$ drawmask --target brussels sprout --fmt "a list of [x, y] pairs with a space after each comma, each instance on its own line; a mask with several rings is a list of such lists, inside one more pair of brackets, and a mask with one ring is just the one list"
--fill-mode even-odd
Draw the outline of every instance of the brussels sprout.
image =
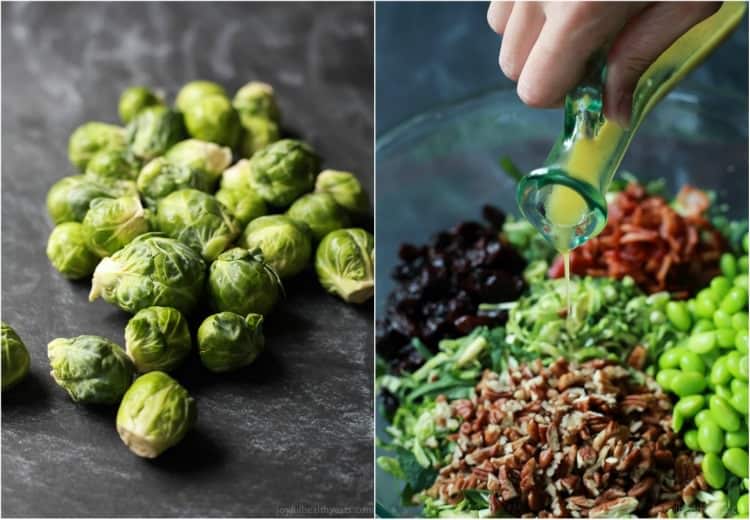
[[167, 235], [184, 243], [198, 252], [207, 260], [212, 261], [229, 246], [239, 234], [240, 229], [238, 224], [225, 207], [212, 196], [194, 189], [184, 189], [175, 192], [160, 200], [157, 207], [156, 221], [158, 229]]
[[315, 266], [319, 281], [328, 292], [339, 295], [344, 301], [351, 303], [363, 303], [372, 297], [374, 289], [374, 240], [372, 234], [360, 228], [349, 228], [331, 232], [322, 240], [316, 252]]
[[124, 149], [126, 145], [126, 136], [125, 129], [118, 126], [100, 122], [89, 122], [78, 127], [70, 136], [68, 147], [68, 154], [71, 163], [81, 171], [85, 171], [87, 164], [92, 156], [98, 152], [105, 150], [118, 149]]
[[156, 370], [169, 371], [177, 367], [186, 357], [189, 353], [191, 348], [191, 338], [187, 321], [178, 310], [170, 307], [153, 306], [140, 310], [130, 319], [125, 329], [126, 351], [139, 372], [147, 372]]
[[226, 168], [231, 164], [232, 158], [232, 153], [230, 148], [220, 146], [214, 143], [203, 141], [196, 139], [189, 139], [180, 142], [171, 147], [164, 156], [172, 163], [183, 165], [203, 171], [213, 178], [218, 179]]
[[203, 286], [206, 266], [201, 257], [189, 247], [178, 241], [152, 232], [137, 237], [122, 249], [112, 255], [101, 260], [94, 272], [89, 300], [93, 301], [101, 296], [105, 300], [130, 313], [134, 313], [141, 309], [152, 306], [166, 306], [175, 308], [188, 315], [197, 302]]
[[83, 221], [84, 232], [90, 249], [102, 257], [110, 255], [123, 247], [137, 236], [149, 232], [149, 226], [140, 199], [136, 196], [128, 196], [115, 199], [99, 198], [92, 201]]
[[134, 373], [134, 368], [124, 349], [105, 338], [93, 335], [83, 335], [73, 338], [58, 338], [48, 343], [48, 357], [52, 369], [51, 374], [57, 384], [64, 388], [74, 401], [95, 404], [113, 404], [118, 402], [131, 384]]
[[286, 207], [302, 194], [311, 191], [319, 166], [319, 160], [308, 145], [297, 140], [284, 139], [271, 144], [255, 153], [250, 160], [250, 173], [249, 177], [250, 187], [270, 204], [279, 207]]
[[242, 245], [250, 249], [260, 248], [265, 259], [282, 279], [293, 276], [301, 271], [308, 265], [312, 252], [310, 232], [306, 226], [283, 215], [270, 215], [257, 218], [249, 223], [242, 237]]
[[240, 88], [234, 96], [232, 103], [235, 108], [240, 114], [242, 118], [244, 127], [246, 118], [255, 118], [259, 117], [268, 119], [275, 122], [280, 121], [280, 114], [272, 86], [262, 82], [252, 81]]
[[93, 155], [89, 161], [86, 168], [86, 177], [106, 182], [112, 179], [121, 180], [135, 180], [139, 170], [139, 165], [137, 160], [133, 157], [124, 149], [116, 150], [104, 150]]
[[332, 231], [346, 227], [350, 225], [350, 220], [348, 215], [344, 209], [336, 203], [335, 199], [329, 193], [311, 193], [298, 198], [287, 211], [287, 215], [291, 218], [298, 221], [303, 222], [309, 226], [316, 241], [322, 240], [325, 235]]
[[207, 317], [199, 327], [197, 335], [200, 357], [204, 366], [213, 372], [224, 372], [239, 369], [253, 362], [264, 347], [264, 338], [262, 330], [263, 317], [259, 314], [248, 314], [246, 318], [232, 312], [222, 312]]
[[212, 306], [218, 311], [229, 311], [242, 315], [253, 313], [266, 315], [273, 309], [283, 291], [282, 283], [275, 271], [264, 261], [261, 251], [257, 249], [252, 251], [240, 248], [234, 248], [223, 253], [211, 264], [208, 279], [208, 293]]
[[127, 126], [127, 138], [130, 151], [137, 157], [145, 161], [164, 154], [169, 148], [186, 137], [182, 114], [164, 106], [153, 106], [142, 110]]
[[185, 84], [177, 94], [175, 104], [178, 111], [185, 112], [187, 108], [202, 98], [212, 95], [219, 95], [227, 97], [225, 90], [221, 85], [210, 81], [198, 80]]
[[221, 189], [215, 193], [215, 197], [218, 201], [228, 208], [243, 229], [251, 220], [267, 214], [267, 208], [264, 200], [260, 197], [248, 189], [242, 190]]
[[30, 365], [30, 358], [26, 346], [14, 330], [9, 325], [4, 322], [0, 322], [2, 354], [2, 391], [7, 390], [22, 380], [28, 373]]
[[240, 152], [243, 157], [250, 157], [257, 151], [280, 139], [280, 131], [277, 123], [269, 119], [261, 117], [245, 117], [242, 122], [243, 128], [240, 139]]
[[250, 162], [246, 159], [242, 159], [222, 173], [220, 185], [221, 189], [245, 191], [250, 191]]
[[213, 192], [216, 179], [203, 171], [186, 165], [172, 163], [164, 157], [157, 157], [146, 164], [141, 171], [137, 180], [137, 186], [147, 205], [155, 206], [159, 200], [176, 191], [187, 188], [192, 188], [205, 192]]
[[164, 372], [153, 371], [137, 378], [124, 396], [118, 410], [116, 421], [117, 431], [125, 445], [134, 453], [140, 457], [155, 458], [169, 448], [179, 443], [194, 424], [197, 416], [196, 404], [185, 388]]
[[183, 112], [188, 133], [195, 138], [231, 147], [237, 144], [241, 128], [238, 114], [224, 95], [211, 95], [199, 99], [185, 108]]
[[369, 211], [369, 202], [364, 192], [360, 183], [352, 173], [327, 169], [321, 172], [316, 179], [315, 192], [319, 192], [328, 193], [333, 196], [337, 203], [352, 214], [359, 215], [367, 214]]
[[164, 105], [163, 100], [155, 93], [146, 87], [142, 86], [134, 86], [128, 88], [121, 94], [118, 106], [118, 112], [123, 123], [127, 124], [144, 109], [153, 106]]
[[66, 222], [56, 226], [49, 237], [46, 252], [51, 263], [64, 277], [71, 279], [79, 279], [91, 275], [94, 271], [99, 260], [99, 256], [90, 249], [88, 233], [83, 224], [76, 222]]
[[51, 187], [47, 195], [47, 208], [50, 216], [55, 224], [71, 221], [81, 222], [89, 208], [90, 202], [96, 198], [114, 198], [131, 195], [137, 195], [137, 188], [135, 182], [131, 181], [119, 180], [92, 179], [83, 175], [78, 175], [62, 178]]

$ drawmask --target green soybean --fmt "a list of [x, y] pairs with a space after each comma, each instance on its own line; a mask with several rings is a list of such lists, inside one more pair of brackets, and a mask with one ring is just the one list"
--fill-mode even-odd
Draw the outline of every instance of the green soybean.
[[735, 349], [742, 354], [748, 354], [748, 332], [743, 330], [742, 331], [738, 331], [735, 337]]
[[679, 365], [682, 370], [687, 372], [692, 371], [704, 373], [706, 369], [706, 365], [698, 354], [690, 351], [685, 351], [682, 355], [680, 359]]
[[698, 431], [695, 429], [690, 429], [684, 433], [683, 439], [686, 445], [689, 449], [693, 451], [697, 451], [700, 449], [698, 441]]
[[732, 379], [730, 384], [730, 388], [733, 394], [741, 391], [743, 390], [747, 390], [748, 385], [747, 382], [743, 382], [742, 380], [736, 379]]
[[703, 395], [692, 395], [681, 398], [676, 404], [674, 408], [675, 410], [679, 410], [682, 415], [686, 418], [693, 418], [705, 405], [705, 399]]
[[670, 369], [659, 370], [656, 376], [656, 380], [660, 387], [666, 390], [672, 390], [671, 384], [672, 380], [676, 375], [680, 374], [679, 370], [674, 369]]
[[717, 345], [721, 348], [730, 348], [734, 347], [735, 341], [736, 331], [732, 329], [719, 329], [715, 331]]
[[[717, 305], [713, 299], [705, 298], [697, 298], [695, 305], [695, 315], [700, 318], [705, 319], [711, 319], [714, 313], [717, 309]], [[720, 299], [717, 296], [712, 294], [712, 298]]]
[[736, 277], [735, 278], [733, 282], [734, 286], [739, 287], [747, 291], [748, 289], [748, 275], [746, 274], [741, 274]]
[[705, 479], [708, 484], [715, 489], [719, 489], [723, 487], [726, 481], [726, 472], [722, 462], [718, 455], [714, 453], [706, 453], [701, 464], [701, 468]]
[[705, 301], [709, 301], [717, 305], [719, 304], [721, 300], [717, 298], [715, 294], [711, 290], [708, 286], [698, 292], [695, 299], [696, 303], [701, 300]]
[[723, 430], [733, 432], [738, 430], [740, 426], [740, 418], [726, 399], [717, 394], [714, 394], [709, 399], [709, 409], [714, 420]]
[[736, 276], [737, 272], [737, 266], [736, 261], [734, 257], [731, 253], [724, 253], [721, 257], [719, 263], [721, 272], [728, 278], [732, 279]]
[[722, 356], [713, 363], [709, 377], [709, 380], [712, 385], [722, 385], [728, 383], [732, 377], [727, 365], [727, 356]]
[[691, 351], [700, 354], [705, 354], [717, 347], [715, 331], [705, 331], [701, 332], [695, 333], [688, 338], [687, 343], [687, 348]]
[[693, 334], [706, 332], [710, 331], [714, 331], [716, 328], [714, 322], [710, 319], [705, 318], [701, 318], [696, 321], [691, 332]]
[[748, 452], [741, 448], [728, 448], [723, 454], [721, 460], [725, 468], [742, 479], [748, 477]]
[[737, 261], [737, 270], [738, 274], [745, 273], [749, 272], [748, 271], [748, 259], [747, 255], [742, 255]]
[[731, 352], [727, 356], [727, 365], [729, 370], [733, 377], [746, 381], [747, 381], [747, 355], [745, 355], [736, 350]]
[[710, 289], [713, 293], [717, 301], [722, 301], [721, 300], [729, 291], [732, 287], [732, 282], [727, 278], [723, 276], [718, 276], [711, 280], [710, 285]]
[[698, 443], [702, 451], [706, 453], [720, 453], [724, 446], [724, 433], [718, 424], [712, 420], [706, 420], [698, 429]]
[[647, 297], [646, 304], [650, 307], [655, 309], [662, 310], [670, 300], [670, 296], [669, 292], [665, 291], [654, 293]]
[[686, 305], [683, 302], [671, 301], [666, 304], [665, 309], [667, 317], [672, 324], [679, 330], [685, 332], [689, 331], [692, 324], [691, 317]]
[[743, 415], [748, 415], [748, 390], [747, 386], [746, 386], [738, 391], [733, 391], [733, 395], [729, 400], [729, 404], [738, 412]]
[[729, 314], [733, 314], [743, 309], [747, 304], [748, 293], [746, 289], [736, 286], [731, 289], [721, 301], [720, 308]]
[[740, 430], [736, 432], [725, 432], [725, 446], [728, 448], [743, 448], [748, 446], [748, 432], [746, 428]]
[[738, 517], [747, 518], [750, 511], [750, 507], [748, 504], [748, 495], [749, 494], [745, 493], [738, 498], [736, 506]]
[[713, 389], [715, 394], [724, 399], [728, 401], [733, 395], [730, 388], [725, 385], [716, 385]]
[[673, 377], [670, 383], [670, 389], [680, 397], [702, 393], [706, 386], [706, 382], [702, 373], [698, 372], [681, 372]]
[[721, 309], [717, 309], [714, 313], [713, 317], [713, 321], [717, 329], [721, 329], [725, 328], [727, 329], [732, 328], [732, 316]]
[[741, 311], [731, 316], [731, 327], [738, 331], [748, 331], [748, 312]]
[[672, 416], [672, 428], [674, 432], [680, 432], [683, 426], [685, 421], [685, 417], [678, 408], [674, 408]]
[[686, 350], [680, 347], [676, 347], [665, 351], [659, 358], [658, 362], [659, 368], [664, 369], [669, 369], [678, 367], [680, 365], [680, 361]]
[[699, 427], [706, 422], [710, 420], [713, 421], [709, 409], [704, 409], [697, 413], [693, 420], [696, 426]]

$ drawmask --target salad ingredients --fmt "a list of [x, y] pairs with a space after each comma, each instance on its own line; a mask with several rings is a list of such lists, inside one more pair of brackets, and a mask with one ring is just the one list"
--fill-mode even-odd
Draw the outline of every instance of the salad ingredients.
[[25, 345], [14, 329], [4, 322], [0, 322], [0, 344], [2, 351], [2, 357], [1, 361], [2, 369], [2, 391], [5, 391], [14, 386], [27, 376], [29, 371], [30, 363], [30, 357], [27, 349]]

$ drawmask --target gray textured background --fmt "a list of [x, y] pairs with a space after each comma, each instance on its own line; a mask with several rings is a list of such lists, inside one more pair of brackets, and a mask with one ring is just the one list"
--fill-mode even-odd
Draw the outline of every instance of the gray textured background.
[[193, 357], [176, 375], [198, 400], [199, 423], [181, 444], [153, 462], [133, 456], [120, 441], [114, 427], [115, 409], [77, 406], [49, 378], [45, 346], [53, 337], [99, 333], [121, 343], [127, 316], [102, 301], [87, 303], [88, 282], [70, 283], [54, 272], [43, 252], [51, 226], [43, 203], [48, 188], [57, 178], [74, 173], [66, 155], [67, 137], [78, 124], [93, 119], [116, 121], [117, 95], [127, 86], [140, 83], [163, 88], [171, 97], [183, 82], [198, 78], [214, 79], [233, 91], [249, 79], [265, 79], [276, 86], [287, 129], [309, 141], [324, 156], [324, 165], [354, 170], [370, 191], [372, 184], [373, 77], [372, 72], [372, 6], [368, 4], [254, 4], [222, 3], [44, 4], [2, 3], [2, 314], [24, 339], [32, 355], [31, 376], [18, 387], [2, 396], [2, 516], [372, 516], [372, 306], [352, 307], [322, 292], [311, 272], [287, 285], [288, 299], [267, 321], [267, 351], [250, 368], [225, 376], [210, 376]]

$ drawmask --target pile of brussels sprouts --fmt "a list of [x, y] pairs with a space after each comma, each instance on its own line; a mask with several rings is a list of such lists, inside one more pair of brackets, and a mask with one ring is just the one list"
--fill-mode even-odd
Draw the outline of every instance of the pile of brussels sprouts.
[[[48, 240], [47, 254], [52, 265], [67, 279], [92, 278], [90, 302], [100, 297], [132, 315], [124, 331], [125, 349], [107, 339], [90, 335], [54, 339], [47, 347], [53, 378], [78, 403], [119, 404], [116, 427], [124, 443], [138, 456], [155, 457], [181, 440], [196, 418], [196, 404], [185, 389], [168, 374], [183, 362], [193, 348], [189, 320], [211, 313], [197, 327], [197, 347], [202, 364], [213, 373], [235, 370], [252, 363], [264, 348], [263, 321], [284, 295], [282, 280], [293, 277], [314, 264], [321, 286], [349, 303], [362, 303], [373, 297], [374, 239], [368, 231], [353, 226], [370, 212], [367, 198], [353, 173], [319, 169], [320, 158], [304, 142], [280, 138], [280, 112], [271, 86], [258, 82], [247, 83], [230, 99], [221, 85], [207, 81], [194, 81], [183, 86], [170, 108], [158, 94], [145, 87], [128, 88], [119, 99], [119, 114], [125, 127], [94, 121], [78, 127], [69, 138], [68, 157], [80, 173], [60, 179], [49, 190], [46, 207], [55, 226]], [[2, 327], [2, 390], [18, 382], [28, 372], [29, 354], [18, 335], [5, 323]]]

